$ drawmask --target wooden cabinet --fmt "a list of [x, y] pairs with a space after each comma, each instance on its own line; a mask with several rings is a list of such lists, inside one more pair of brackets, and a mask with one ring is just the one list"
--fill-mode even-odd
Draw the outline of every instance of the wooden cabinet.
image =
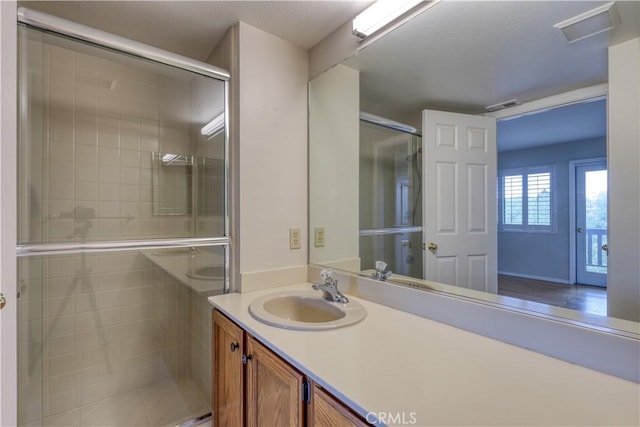
[[330, 394], [316, 384], [312, 384], [311, 399], [308, 413], [307, 424], [308, 427], [355, 427], [368, 426], [369, 424]]
[[244, 330], [216, 310], [213, 311], [213, 323], [212, 340], [213, 348], [212, 391], [212, 401], [214, 426], [244, 426], [244, 369], [243, 365], [244, 343]]
[[304, 417], [303, 386], [304, 376], [277, 356], [251, 336], [247, 336], [247, 354], [251, 356], [246, 365], [246, 379], [247, 383], [246, 396], [247, 423], [248, 427], [269, 426], [303, 426]]
[[364, 420], [277, 355], [217, 310], [213, 314], [213, 426], [256, 427], [262, 426], [303, 427], [319, 427], [364, 426], [368, 425]]

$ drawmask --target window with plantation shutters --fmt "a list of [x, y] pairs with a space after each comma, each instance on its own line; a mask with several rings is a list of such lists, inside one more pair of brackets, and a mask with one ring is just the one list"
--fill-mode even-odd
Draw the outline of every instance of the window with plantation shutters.
[[528, 231], [549, 232], [553, 231], [554, 223], [552, 214], [553, 194], [553, 169], [550, 165], [541, 167], [503, 170], [499, 171], [498, 199], [499, 203], [499, 226], [502, 231]]

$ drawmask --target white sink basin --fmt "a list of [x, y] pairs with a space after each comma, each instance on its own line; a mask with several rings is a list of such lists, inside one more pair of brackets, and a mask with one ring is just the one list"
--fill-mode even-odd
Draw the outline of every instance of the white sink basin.
[[224, 276], [224, 267], [220, 266], [204, 266], [206, 267], [201, 267], [190, 270], [187, 272], [187, 276], [194, 279], [206, 280], [215, 279], [222, 279]]
[[287, 329], [304, 330], [322, 330], [333, 329], [351, 325], [358, 322], [366, 317], [366, 312], [363, 306], [356, 301], [352, 300], [345, 304], [331, 302], [324, 299], [321, 292], [312, 290], [306, 291], [302, 290], [269, 294], [257, 298], [249, 305], [249, 312], [255, 319], [269, 325]]

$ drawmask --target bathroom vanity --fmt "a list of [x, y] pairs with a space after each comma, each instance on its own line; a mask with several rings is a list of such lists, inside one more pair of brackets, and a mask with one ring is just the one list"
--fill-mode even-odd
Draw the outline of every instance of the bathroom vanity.
[[252, 426], [273, 425], [303, 426], [365, 426], [365, 422], [310, 378], [285, 361], [254, 337], [216, 309], [213, 313], [213, 379], [214, 389], [212, 405], [213, 409], [214, 425]]
[[[251, 302], [266, 295], [289, 290], [310, 290], [311, 284], [305, 283], [257, 292], [228, 294], [209, 298], [219, 323], [226, 321], [227, 330], [214, 322], [215, 371], [214, 410], [223, 404], [233, 409], [229, 399], [235, 399], [237, 411], [247, 404], [247, 422], [253, 416], [260, 387], [269, 387], [270, 377], [261, 377], [251, 366], [255, 354], [260, 365], [258, 372], [277, 378], [276, 374], [290, 379], [277, 381], [288, 384], [296, 402], [302, 402], [302, 385], [306, 377], [312, 386], [320, 387], [331, 402], [340, 401], [343, 412], [356, 414], [355, 422], [378, 420], [379, 424], [398, 425], [636, 425], [640, 423], [640, 388], [637, 383], [592, 370], [408, 313], [348, 295], [364, 307], [368, 315], [362, 321], [342, 328], [320, 331], [289, 330], [268, 325], [257, 320], [248, 312]], [[304, 404], [288, 403], [290, 414], [304, 414]], [[259, 395], [272, 408], [268, 392]], [[247, 393], [242, 395], [243, 374], [246, 378]], [[245, 366], [241, 363], [243, 355], [252, 357]], [[227, 379], [236, 379], [235, 387], [227, 383]], [[230, 351], [232, 344], [239, 345], [236, 351]], [[219, 411], [215, 416], [228, 416]], [[306, 411], [313, 415], [313, 406]]]

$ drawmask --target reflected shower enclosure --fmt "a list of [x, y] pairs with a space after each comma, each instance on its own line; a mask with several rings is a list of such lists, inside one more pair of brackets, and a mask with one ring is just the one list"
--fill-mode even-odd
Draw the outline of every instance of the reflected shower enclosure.
[[359, 250], [362, 270], [368, 272], [374, 268], [376, 260], [383, 260], [394, 274], [423, 278], [422, 240], [422, 138], [414, 131], [399, 130], [360, 119], [359, 174], [359, 221], [360, 227]]
[[228, 263], [226, 137], [223, 127], [211, 133], [207, 125], [226, 112], [226, 79], [165, 64], [29, 26], [19, 24], [18, 271], [19, 424], [24, 426], [71, 425], [176, 425], [211, 412], [211, 329], [208, 296], [225, 292]]

